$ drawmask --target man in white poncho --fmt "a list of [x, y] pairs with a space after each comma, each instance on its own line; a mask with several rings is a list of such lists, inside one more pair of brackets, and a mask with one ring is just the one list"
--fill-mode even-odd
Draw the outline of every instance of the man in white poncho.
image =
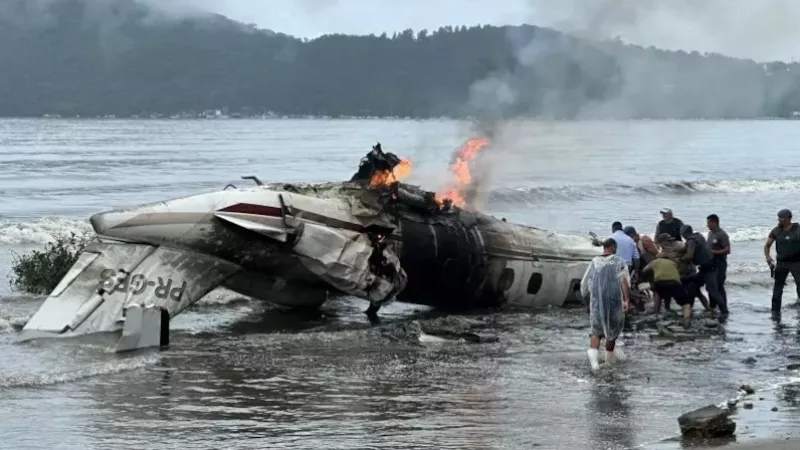
[[630, 298], [630, 274], [624, 261], [616, 255], [616, 242], [612, 239], [608, 239], [603, 242], [603, 255], [595, 257], [590, 263], [581, 281], [581, 293], [584, 298], [590, 296], [590, 321], [591, 331], [590, 348], [587, 352], [593, 370], [599, 369], [599, 352], [600, 340], [605, 338], [605, 359], [607, 364], [612, 364], [618, 360], [626, 358], [620, 349], [615, 349], [616, 340], [622, 332], [624, 321], [624, 316], [628, 309]]

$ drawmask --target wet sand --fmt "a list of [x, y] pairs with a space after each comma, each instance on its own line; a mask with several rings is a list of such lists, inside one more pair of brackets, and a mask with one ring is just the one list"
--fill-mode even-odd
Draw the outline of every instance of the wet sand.
[[760, 441], [752, 443], [740, 444], [731, 444], [729, 447], [739, 450], [783, 450], [796, 449], [800, 448], [800, 441], [796, 440], [784, 440], [780, 441], [774, 440], [768, 440], [766, 441]]

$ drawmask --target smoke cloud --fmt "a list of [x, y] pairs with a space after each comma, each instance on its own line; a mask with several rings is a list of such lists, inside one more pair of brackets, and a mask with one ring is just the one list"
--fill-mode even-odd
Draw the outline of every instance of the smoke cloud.
[[[781, 55], [798, 42], [796, 20], [800, 15], [800, 3], [787, 0], [742, 1], [706, 0], [701, 2], [690, 0], [626, 0], [566, 1], [527, 0], [529, 22], [538, 26], [549, 26], [585, 40], [612, 58], [616, 66], [613, 71], [603, 66], [590, 53], [565, 49], [565, 40], [538, 36], [522, 39], [516, 31], [509, 34], [508, 41], [512, 45], [516, 64], [513, 69], [498, 71], [472, 85], [466, 107], [475, 117], [468, 133], [493, 137], [475, 170], [481, 173], [471, 188], [479, 192], [486, 192], [494, 164], [527, 128], [518, 123], [511, 127], [509, 118], [527, 110], [541, 110], [576, 119], [625, 119], [645, 117], [759, 117], [766, 100], [780, 99], [790, 93], [790, 82], [782, 86], [772, 80], [767, 87], [763, 65], [719, 57], [702, 68], [692, 67], [702, 55], [690, 54], [698, 45], [729, 55]], [[597, 82], [610, 77], [617, 79], [616, 91], [596, 98], [590, 95]], [[655, 49], [632, 49], [623, 42], [627, 42], [683, 51], [682, 56], [661, 57]], [[534, 98], [527, 94], [537, 86], [530, 75], [534, 70], [537, 80], [546, 80], [553, 89]], [[553, 64], [553, 53], [569, 59], [565, 64]]]

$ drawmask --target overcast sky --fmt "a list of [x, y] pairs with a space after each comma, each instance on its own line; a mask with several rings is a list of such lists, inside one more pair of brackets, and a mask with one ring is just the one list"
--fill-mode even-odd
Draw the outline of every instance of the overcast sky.
[[435, 29], [442, 25], [509, 24], [527, 23], [558, 28], [603, 37], [619, 36], [626, 41], [665, 48], [708, 51], [763, 60], [785, 60], [800, 59], [800, 0], [182, 0], [220, 13], [237, 20], [301, 37], [313, 37], [328, 33], [348, 33], [363, 34], [399, 31], [405, 29]]

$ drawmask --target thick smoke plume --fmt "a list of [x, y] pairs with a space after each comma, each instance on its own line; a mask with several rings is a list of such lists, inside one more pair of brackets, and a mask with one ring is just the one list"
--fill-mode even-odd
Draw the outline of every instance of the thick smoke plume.
[[[508, 126], [512, 118], [533, 111], [552, 111], [554, 116], [541, 118], [596, 119], [621, 119], [675, 117], [760, 117], [766, 102], [776, 103], [792, 93], [791, 83], [780, 84], [764, 76], [765, 66], [751, 61], [751, 71], [742, 70], [743, 62], [734, 62], [720, 55], [703, 69], [691, 67], [701, 55], [692, 53], [697, 45], [732, 55], [785, 55], [797, 30], [795, 18], [800, 17], [800, 2], [785, 0], [744, 1], [716, 0], [620, 0], [566, 1], [528, 0], [530, 22], [535, 25], [552, 27], [582, 39], [615, 61], [615, 68], [600, 64], [591, 52], [568, 50], [572, 44], [564, 38], [551, 38], [545, 33], [524, 37], [516, 29], [509, 33], [508, 40], [513, 49], [514, 63], [511, 67], [496, 71], [472, 85], [466, 107], [473, 117], [468, 134], [490, 137], [490, 143], [475, 169], [478, 174], [470, 187], [477, 209], [483, 206], [480, 193], [485, 192], [491, 176], [493, 163], [526, 127]], [[633, 49], [620, 39], [633, 43], [682, 50], [685, 57], [660, 58], [654, 49]], [[616, 91], [597, 96], [591, 95], [599, 80], [616, 79]], [[531, 96], [543, 79], [553, 91]], [[569, 59], [565, 64], [552, 64], [551, 55]]]

